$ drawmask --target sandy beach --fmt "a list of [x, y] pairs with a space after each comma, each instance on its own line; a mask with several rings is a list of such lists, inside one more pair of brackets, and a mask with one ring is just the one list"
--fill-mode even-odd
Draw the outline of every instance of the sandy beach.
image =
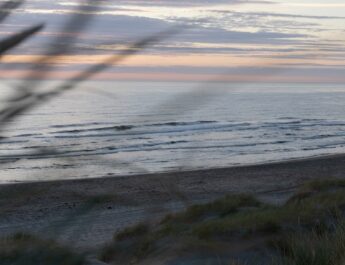
[[345, 155], [328, 156], [250, 166], [168, 173], [82, 180], [75, 180], [4, 185], [0, 185], [0, 236], [7, 235], [18, 231], [36, 233], [42, 236], [55, 238], [62, 242], [70, 244], [80, 249], [96, 248], [110, 240], [115, 232], [125, 227], [139, 222], [156, 220], [169, 212], [180, 210], [193, 203], [209, 201], [226, 194], [243, 193], [253, 193], [263, 200], [279, 203], [285, 200], [302, 182], [312, 179], [342, 178], [345, 167]]

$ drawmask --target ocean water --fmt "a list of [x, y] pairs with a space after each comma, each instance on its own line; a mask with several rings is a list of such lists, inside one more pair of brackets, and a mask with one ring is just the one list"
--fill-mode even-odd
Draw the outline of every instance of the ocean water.
[[[81, 85], [75, 90], [48, 102], [13, 121], [10, 125], [3, 128], [0, 144], [0, 183], [71, 178], [88, 178], [181, 170], [235, 166], [330, 154], [345, 152], [345, 84], [203, 84], [183, 83], [89, 82]], [[12, 93], [13, 82], [1, 82], [1, 99], [4, 105], [8, 95]], [[54, 81], [43, 84], [44, 89], [54, 86]]]

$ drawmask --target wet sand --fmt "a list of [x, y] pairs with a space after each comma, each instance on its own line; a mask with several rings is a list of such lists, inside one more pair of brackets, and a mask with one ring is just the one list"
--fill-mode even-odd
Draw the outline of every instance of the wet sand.
[[83, 180], [73, 180], [5, 185], [0, 185], [0, 236], [7, 235], [18, 231], [34, 233], [46, 237], [52, 237], [81, 249], [96, 248], [110, 240], [115, 232], [129, 225], [144, 221], [152, 221], [172, 211], [180, 210], [193, 203], [204, 202], [220, 197], [226, 194], [241, 193], [252, 193], [258, 195], [260, 199], [276, 203], [282, 203], [301, 183], [311, 179], [345, 178], [345, 154], [312, 158], [250, 166], [154, 174], [109, 178], [103, 178]]

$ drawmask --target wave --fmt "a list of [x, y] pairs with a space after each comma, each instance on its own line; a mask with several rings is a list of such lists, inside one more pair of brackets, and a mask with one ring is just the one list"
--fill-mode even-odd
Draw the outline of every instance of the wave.
[[97, 128], [80, 129], [70, 130], [66, 130], [54, 132], [50, 133], [52, 134], [69, 133], [78, 133], [98, 131], [105, 131], [109, 130], [124, 131], [129, 130], [134, 128], [136, 126], [130, 125], [121, 125], [119, 126], [113, 126]]
[[102, 122], [91, 122], [89, 123], [82, 123], [68, 124], [54, 125], [48, 126], [51, 128], [61, 128], [78, 127], [95, 126], [102, 125], [106, 125], [110, 123]]
[[196, 121], [192, 122], [174, 122], [158, 123], [146, 125], [147, 126], [178, 126], [186, 126], [190, 125], [205, 124], [217, 123], [217, 121]]
[[[207, 124], [216, 123], [216, 121], [195, 121], [191, 122], [177, 122], [155, 123], [151, 124], [135, 125], [117, 125], [102, 127], [69, 130], [55, 131], [50, 134], [78, 133], [91, 132], [115, 130], [116, 131], [127, 131], [135, 128], [144, 127], [163, 127], [168, 126], [172, 127], [181, 126], [185, 126], [203, 124]], [[76, 125], [78, 124], [64, 125], [56, 125], [50, 127], [52, 128], [59, 128], [78, 127], [82, 127], [96, 125], [100, 125], [100, 123], [87, 123], [89, 124], [84, 124]]]

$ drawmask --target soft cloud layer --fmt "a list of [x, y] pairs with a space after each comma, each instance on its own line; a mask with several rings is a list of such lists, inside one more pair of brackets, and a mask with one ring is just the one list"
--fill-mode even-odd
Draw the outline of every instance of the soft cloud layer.
[[[42, 59], [39, 55], [49, 54], [73, 43], [73, 47], [64, 48], [66, 57], [52, 57], [44, 61], [55, 68], [49, 75], [60, 78], [82, 70], [87, 65], [99, 63], [111, 54], [121, 53], [134, 41], [178, 25], [184, 29], [177, 35], [153, 45], [141, 55], [132, 58], [120, 66], [111, 66], [102, 78], [111, 79], [133, 79], [158, 80], [178, 78], [185, 80], [210, 78], [229, 71], [228, 80], [245, 80], [263, 79], [265, 75], [269, 80], [294, 81], [313, 81], [313, 76], [328, 82], [332, 80], [338, 82], [342, 81], [345, 55], [345, 16], [343, 16], [345, 9], [341, 2], [334, 0], [326, 3], [304, 0], [286, 2], [279, 0], [270, 1], [216, 0], [173, 1], [168, 0], [66, 1], [28, 0], [26, 4], [17, 9], [5, 22], [0, 30], [0, 38], [8, 37], [13, 33], [34, 24], [45, 22], [47, 27], [41, 33], [2, 59], [0, 77], [23, 76], [30, 68], [30, 64]], [[273, 79], [271, 74], [274, 67], [279, 68], [283, 67], [285, 71], [278, 71]], [[85, 22], [85, 28], [81, 27], [80, 19]], [[327, 15], [322, 11], [327, 7]]]
[[[187, 1], [169, 0], [117, 0], [115, 5], [121, 5], [144, 6], [175, 6], [179, 7], [202, 6], [211, 6], [227, 4], [237, 5], [240, 4], [251, 4], [255, 3], [257, 4], [261, 4], [274, 3], [270, 1], [250, 0], [191, 0]], [[60, 4], [67, 5], [75, 5], [81, 2], [76, 1], [74, 2], [63, 2]], [[109, 5], [109, 1], [98, 1], [100, 0], [94, 2], [100, 2], [105, 5]]]

